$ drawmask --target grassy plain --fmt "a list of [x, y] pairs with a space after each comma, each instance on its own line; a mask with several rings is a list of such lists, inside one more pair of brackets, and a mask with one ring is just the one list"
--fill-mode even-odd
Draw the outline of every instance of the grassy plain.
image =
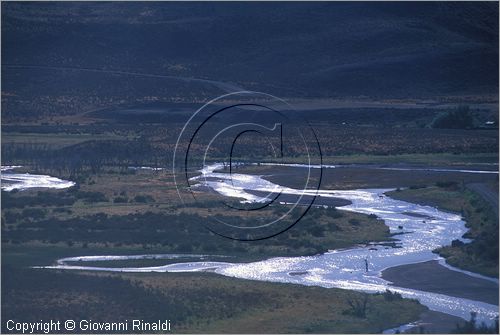
[[[401, 166], [410, 165], [419, 165], [423, 167], [457, 167], [474, 166], [478, 167], [487, 164], [494, 164], [498, 163], [498, 153], [411, 153], [381, 155], [373, 154], [358, 154], [336, 155], [323, 156], [323, 164], [339, 165], [358, 164], [370, 164], [391, 165], [396, 164]], [[307, 161], [307, 156], [288, 159], [286, 160], [291, 163], [303, 163]]]
[[[142, 319], [146, 321], [171, 320], [173, 331], [177, 333], [219, 333], [223, 332], [250, 333], [374, 333], [415, 320], [426, 308], [415, 301], [404, 299], [392, 294], [371, 295], [343, 290], [287, 284], [268, 283], [228, 278], [209, 273], [183, 274], [95, 274], [23, 269], [6, 267], [2, 274], [3, 297], [2, 302], [2, 314], [4, 319], [21, 319], [26, 322], [44, 319], [62, 320], [67, 319], [79, 320], [83, 318], [99, 322], [117, 322], [125, 320]], [[359, 311], [351, 306], [366, 301], [366, 307]]]
[[[50, 265], [58, 258], [82, 255], [166, 253], [230, 255], [230, 262], [246, 262], [276, 256], [302, 256], [374, 241], [392, 241], [388, 228], [374, 217], [332, 209], [314, 208], [292, 229], [272, 239], [250, 243], [235, 243], [210, 234], [199, 224], [212, 215], [247, 222], [254, 222], [260, 214], [250, 211], [243, 216], [230, 213], [213, 193], [197, 193], [198, 205], [181, 206], [170, 170], [130, 170], [128, 166], [170, 167], [172, 146], [176, 129], [169, 129], [166, 137], [145, 125], [138, 125], [133, 132], [128, 126], [117, 132], [111, 131], [115, 125], [85, 126], [54, 126], [54, 132], [43, 135], [43, 124], [25, 129], [21, 126], [2, 133], [4, 163], [25, 165], [25, 172], [37, 171], [74, 180], [79, 186], [69, 190], [32, 190], [2, 194], [2, 315], [5, 320], [10, 316], [37, 319], [58, 316], [77, 319], [82, 316], [96, 320], [104, 314], [107, 320], [134, 317], [171, 318], [175, 331], [213, 333], [239, 330], [249, 332], [371, 333], [416, 320], [425, 308], [415, 302], [386, 295], [369, 295], [343, 290], [257, 282], [222, 277], [212, 274], [101, 274], [54, 272], [30, 269], [33, 265]], [[431, 152], [419, 153], [416, 147], [422, 143], [416, 130], [402, 142], [369, 141], [384, 133], [384, 129], [371, 128], [369, 133], [357, 132], [353, 148], [341, 148], [324, 141], [329, 153], [323, 157], [325, 164], [371, 164], [373, 168], [355, 167], [324, 169], [322, 189], [387, 188], [433, 185], [439, 181], [456, 182], [460, 185], [475, 182], [496, 183], [496, 175], [396, 171], [375, 169], [386, 165], [454, 167], [493, 169], [498, 157], [497, 152], [483, 152], [495, 142], [490, 133], [483, 139], [479, 133], [457, 131], [453, 136], [459, 142], [447, 144], [439, 133], [427, 132], [433, 136], [426, 146], [442, 141], [444, 151], [458, 144], [462, 153]], [[422, 192], [421, 197], [407, 200], [435, 201], [430, 204], [457, 211], [456, 202], [461, 191], [446, 188], [428, 187], [400, 191], [395, 197], [411, 191]], [[439, 252], [450, 252], [449, 263], [491, 275], [498, 272], [491, 260], [483, 261], [483, 254], [476, 254], [473, 268], [469, 253], [456, 246]], [[271, 180], [292, 187], [301, 182], [293, 179], [293, 169], [265, 168], [244, 167], [241, 172], [263, 174]], [[113, 265], [141, 266], [162, 265], [169, 261], [133, 261]], [[357, 314], [351, 305], [361, 303], [367, 299], [366, 313]], [[478, 147], [471, 147], [459, 137], [465, 133]], [[483, 230], [478, 229], [473, 237], [481, 241]], [[297, 156], [288, 161], [302, 163], [303, 157]], [[272, 208], [271, 215], [280, 215], [280, 208]], [[419, 142], [406, 151], [406, 143]], [[480, 213], [471, 205], [471, 216]], [[360, 154], [353, 154], [359, 148], [367, 150]], [[89, 265], [111, 265], [106, 263], [85, 263]], [[209, 260], [225, 260], [212, 255]], [[397, 130], [398, 139], [405, 132]], [[74, 161], [82, 165], [73, 169]], [[474, 226], [481, 226], [471, 222], [471, 235]], [[381, 150], [387, 154], [377, 154]]]
[[54, 149], [58, 149], [92, 140], [98, 141], [119, 140], [129, 140], [134, 138], [125, 135], [110, 133], [97, 134], [83, 133], [30, 133], [9, 132], [2, 134], [2, 141], [4, 145], [30, 145], [34, 144], [39, 145], [45, 145]]

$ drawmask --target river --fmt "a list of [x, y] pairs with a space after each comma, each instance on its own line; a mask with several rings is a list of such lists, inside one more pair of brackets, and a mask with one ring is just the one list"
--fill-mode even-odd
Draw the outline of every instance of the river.
[[[336, 209], [366, 214], [374, 214], [385, 222], [392, 233], [403, 233], [393, 236], [397, 241], [397, 248], [389, 247], [375, 243], [343, 250], [333, 250], [321, 255], [298, 257], [280, 257], [249, 263], [212, 262], [198, 261], [169, 264], [164, 266], [146, 267], [99, 267], [81, 265], [87, 261], [101, 261], [163, 257], [169, 257], [158, 255], [111, 256], [84, 256], [59, 259], [55, 265], [41, 267], [48, 269], [61, 269], [130, 272], [174, 272], [213, 271], [221, 275], [246, 279], [340, 288], [373, 293], [389, 289], [407, 298], [417, 299], [432, 310], [468, 319], [471, 311], [477, 312], [477, 321], [491, 324], [498, 315], [498, 306], [478, 301], [412, 289], [397, 287], [382, 278], [381, 273], [385, 269], [401, 265], [436, 260], [445, 265], [444, 260], [431, 251], [435, 249], [450, 244], [454, 239], [470, 242], [462, 237], [467, 230], [465, 223], [459, 215], [441, 211], [433, 207], [420, 205], [393, 199], [384, 194], [392, 189], [362, 189], [358, 190], [319, 190], [317, 194], [323, 198], [344, 198], [352, 203]], [[201, 175], [191, 178], [205, 188], [209, 188], [225, 196], [240, 198], [242, 202], [254, 202], [263, 200], [247, 191], [280, 192], [287, 194], [315, 195], [316, 191], [298, 190], [274, 184], [260, 176], [246, 174], [217, 172], [223, 165], [213, 163], [201, 170]], [[447, 268], [497, 283], [498, 279], [486, 277], [465, 271], [446, 265]], [[365, 260], [369, 263], [367, 272]]]
[[32, 188], [43, 188], [62, 189], [71, 187], [75, 185], [75, 182], [64, 180], [54, 177], [46, 175], [25, 173], [17, 173], [13, 170], [22, 166], [1, 166], [1, 189], [5, 191], [22, 190], [26, 190]]

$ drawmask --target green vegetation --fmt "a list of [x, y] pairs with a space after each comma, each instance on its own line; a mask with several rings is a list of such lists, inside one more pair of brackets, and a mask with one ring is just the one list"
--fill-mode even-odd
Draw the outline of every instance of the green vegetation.
[[92, 140], [97, 140], [101, 141], [110, 140], [131, 140], [126, 134], [114, 133], [103, 133], [99, 134], [83, 133], [33, 133], [9, 132], [2, 134], [2, 143], [5, 145], [23, 145], [28, 146], [36, 144], [37, 145], [49, 147], [53, 149], [58, 149]]
[[[313, 208], [302, 221], [286, 232], [264, 242], [236, 243], [213, 235], [202, 226], [210, 217], [246, 227], [260, 222], [256, 211], [238, 215], [220, 204], [214, 194], [200, 194], [196, 205], [181, 206], [170, 171], [144, 171], [135, 167], [170, 168], [178, 137], [187, 120], [206, 102], [225, 93], [243, 90], [261, 91], [286, 99], [293, 106], [281, 115], [302, 118], [314, 128], [326, 164], [357, 164], [479, 167], [489, 170], [498, 156], [498, 104], [498, 3], [468, 4], [411, 4], [407, 6], [364, 3], [322, 4], [172, 4], [165, 2], [30, 4], [12, 2], [2, 6], [2, 111], [1, 160], [4, 165], [22, 165], [21, 171], [47, 174], [76, 182], [76, 186], [67, 190], [32, 190], [2, 193], [2, 317], [35, 321], [60, 318], [106, 321], [140, 318], [146, 320], [171, 319], [175, 332], [376, 332], [418, 319], [424, 307], [391, 292], [369, 295], [341, 290], [236, 280], [207, 273], [185, 274], [132, 274], [84, 273], [28, 269], [34, 265], [47, 265], [62, 257], [99, 254], [178, 253], [226, 254], [241, 262], [275, 256], [302, 256], [373, 241], [391, 241], [387, 226], [375, 217], [328, 208]], [[489, 210], [458, 185], [488, 181], [494, 177], [418, 172], [348, 168], [326, 170], [321, 187], [332, 189], [412, 187], [397, 194], [414, 194], [451, 208], [463, 197], [464, 203], [459, 209], [470, 222], [470, 236], [476, 240], [468, 246], [456, 241], [439, 251], [453, 264], [485, 272], [490, 271], [499, 245]], [[215, 135], [219, 128], [255, 121], [269, 128], [276, 124], [275, 118], [259, 117], [258, 108], [241, 108], [246, 121], [237, 113], [212, 115], [193, 139], [189, 159], [199, 163], [206, 152], [212, 161], [226, 160], [233, 138]], [[233, 160], [270, 161], [279, 139], [245, 135], [239, 138]], [[293, 130], [297, 124], [285, 122], [283, 156], [290, 164], [307, 162], [302, 134]], [[270, 219], [283, 214], [284, 206], [273, 205], [266, 209]], [[249, 101], [267, 104], [267, 99], [241, 99], [228, 95], [222, 103]], [[167, 263], [141, 260], [125, 262], [137, 266]], [[293, 175], [268, 176], [293, 184]], [[217, 136], [207, 153], [204, 146]], [[478, 330], [473, 321], [467, 331]], [[180, 150], [187, 150], [188, 143], [183, 141]]]
[[[2, 192], [2, 241], [4, 246], [21, 245], [57, 246], [62, 244], [72, 248], [87, 247], [85, 253], [93, 249], [108, 248], [118, 252], [129, 249], [164, 252], [218, 254], [235, 255], [247, 259], [255, 259], [273, 256], [309, 255], [324, 252], [329, 249], [343, 248], [372, 241], [391, 241], [389, 231], [383, 222], [375, 217], [330, 208], [314, 207], [292, 229], [271, 239], [242, 243], [218, 237], [209, 232], [203, 225], [211, 217], [242, 226], [250, 226], [260, 222], [263, 215], [252, 210], [242, 215], [237, 211], [229, 211], [219, 198], [209, 194], [197, 194], [198, 202], [185, 207], [180, 204], [172, 176], [169, 171], [131, 170], [132, 174], [122, 174], [120, 169], [108, 169], [81, 180], [75, 187], [63, 190]], [[287, 206], [271, 205], [266, 210], [266, 218], [280, 218], [287, 210]], [[300, 210], [292, 211], [292, 217], [298, 217]]]
[[[453, 167], [481, 165], [498, 163], [499, 156], [497, 152], [469, 153], [451, 153], [444, 152], [440, 153], [426, 153], [398, 154], [379, 155], [375, 154], [355, 154], [335, 155], [323, 156], [323, 164], [339, 165], [358, 164], [380, 164], [386, 165], [395, 164], [412, 166], [415, 165], [425, 167]], [[298, 156], [287, 159], [287, 163], [303, 163], [307, 161], [307, 157]], [[242, 159], [242, 161], [251, 161], [247, 159]]]
[[[269, 240], [251, 243], [232, 242], [212, 235], [199, 224], [208, 213], [245, 224], [253, 221], [252, 215], [246, 218], [228, 216], [224, 207], [209, 197], [197, 206], [182, 207], [172, 201], [176, 195], [168, 175], [151, 172], [140, 172], [125, 175], [112, 171], [85, 178], [79, 186], [66, 190], [1, 192], [7, 206], [2, 206], [2, 288], [3, 292], [2, 307], [5, 320], [15, 316], [26, 321], [57, 317], [101, 321], [139, 317], [145, 320], [169, 318], [175, 330], [181, 332], [223, 332], [238, 329], [247, 332], [376, 332], [415, 320], [425, 308], [416, 302], [400, 298], [392, 299], [384, 295], [369, 295], [341, 290], [247, 281], [208, 274], [92, 274], [26, 269], [30, 266], [52, 264], [56, 258], [80, 255], [158, 253], [194, 253], [231, 255], [231, 261], [249, 261], [277, 255], [302, 255], [322, 252], [329, 248], [340, 248], [375, 240], [382, 241], [391, 240], [387, 227], [374, 217], [327, 208], [312, 208], [308, 215], [289, 231]], [[161, 265], [169, 262], [134, 261], [123, 264], [129, 266]], [[273, 215], [281, 215], [284, 207], [272, 207]], [[353, 312], [353, 305], [363, 304], [363, 313]], [[210, 260], [225, 260], [212, 256]]]
[[[7, 267], [2, 272], [2, 315], [4, 320], [12, 319], [34, 322], [44, 319], [62, 320], [69, 319], [80, 320], [84, 318], [100, 322], [129, 320], [138, 318], [148, 321], [170, 319], [174, 332], [191, 333], [251, 332], [256, 333], [309, 332], [318, 333], [374, 333], [415, 320], [426, 309], [415, 300], [401, 299], [387, 299], [386, 294], [371, 295], [343, 290], [287, 284], [268, 283], [228, 278], [209, 273], [183, 274], [167, 273], [155, 274], [90, 274]], [[350, 311], [353, 301], [366, 301], [364, 316], [352, 315]]]
[[154, 199], [154, 198], [149, 195], [138, 195], [134, 197], [134, 202], [147, 203], [156, 201]]
[[484, 323], [478, 324], [476, 318], [477, 314], [475, 312], [471, 312], [471, 316], [470, 320], [466, 322], [463, 326], [457, 325], [456, 328], [451, 333], [466, 334], [499, 334], [499, 322], [497, 317], [494, 326], [488, 326]]
[[471, 129], [474, 125], [474, 119], [472, 114], [471, 114], [469, 106], [465, 105], [462, 105], [453, 110], [446, 113], [439, 114], [433, 121], [431, 125], [434, 128], [464, 129]]
[[[314, 207], [294, 228], [271, 239], [245, 243], [223, 239], [212, 234], [200, 224], [206, 219], [207, 210], [217, 218], [242, 225], [252, 225], [257, 218], [251, 217], [230, 216], [225, 211], [225, 207], [220, 204], [208, 202], [210, 208], [171, 206], [161, 211], [154, 211], [156, 203], [150, 196], [143, 201], [136, 196], [134, 200], [142, 205], [141, 212], [122, 215], [100, 213], [83, 215], [78, 214], [80, 205], [88, 206], [92, 205], [115, 206], [117, 201], [109, 202], [103, 193], [70, 189], [65, 191], [58, 191], [59, 199], [65, 199], [74, 206], [49, 206], [44, 202], [36, 202], [46, 198], [37, 193], [33, 196], [4, 193], [4, 198], [10, 207], [3, 209], [2, 240], [5, 244], [41, 243], [47, 245], [66, 243], [70, 246], [78, 246], [97, 247], [105, 245], [116, 248], [140, 246], [144, 249], [168, 252], [220, 253], [229, 255], [240, 254], [250, 257], [261, 257], [279, 255], [299, 255], [320, 253], [330, 249], [342, 248], [371, 241], [390, 241], [389, 231], [382, 221], [373, 216], [341, 211], [331, 208]], [[277, 218], [285, 213], [286, 207], [272, 207], [271, 214]]]
[[[328, 208], [314, 208], [292, 229], [271, 239], [249, 243], [232, 242], [209, 233], [200, 223], [212, 216], [241, 225], [252, 225], [259, 216], [249, 212], [244, 218], [231, 213], [211, 194], [198, 194], [200, 202], [193, 206], [181, 207], [170, 171], [133, 170], [130, 166], [168, 167], [172, 150], [181, 124], [120, 124], [103, 122], [99, 124], [15, 125], [3, 127], [2, 156], [4, 163], [24, 165], [27, 172], [40, 172], [73, 180], [78, 185], [68, 190], [31, 190], [19, 192], [2, 192], [2, 272], [12, 278], [2, 281], [4, 315], [22, 315], [27, 320], [59, 316], [78, 319], [82, 314], [99, 322], [101, 314], [109, 318], [129, 318], [134, 314], [144, 319], [166, 317], [172, 320], [174, 329], [180, 332], [234, 332], [235, 328], [247, 332], [376, 332], [416, 320], [424, 307], [391, 293], [371, 295], [339, 290], [245, 281], [221, 277], [211, 274], [100, 274], [53, 272], [25, 269], [30, 266], [52, 264], [57, 258], [84, 255], [159, 253], [190, 253], [231, 255], [231, 261], [243, 262], [276, 256], [302, 256], [374, 241], [392, 241], [387, 226], [375, 217]], [[497, 135], [495, 131], [479, 131], [364, 127], [362, 133], [354, 128], [319, 122], [316, 128], [323, 150], [325, 164], [417, 164], [423, 166], [485, 167], [481, 164], [498, 162]], [[440, 183], [431, 189], [449, 192], [463, 182], [475, 182], [492, 176], [443, 175], [362, 169], [326, 169], [321, 187], [333, 189], [415, 186], [399, 193], [430, 191], [419, 186]], [[155, 261], [137, 261], [86, 263], [101, 266], [150, 266], [168, 264], [169, 260]], [[246, 172], [270, 175], [280, 184], [294, 183], [290, 174], [280, 175], [275, 167], [268, 171], [262, 166]], [[463, 247], [456, 242], [441, 253], [453, 251], [447, 260], [456, 266], [465, 261]], [[484, 255], [476, 253], [481, 261], [469, 269], [488, 274], [490, 261], [481, 263]], [[303, 152], [290, 148], [289, 162], [304, 163]], [[281, 206], [270, 206], [270, 216], [278, 216], [284, 212]], [[223, 147], [215, 147], [216, 154], [226, 154]], [[209, 256], [208, 260], [225, 261], [221, 257]], [[137, 301], [137, 307], [131, 307], [130, 301]], [[484, 248], [477, 245], [474, 252]], [[241, 143], [256, 146], [260, 143]]]
[[490, 205], [477, 194], [456, 183], [446, 183], [442, 182], [434, 186], [396, 191], [388, 193], [393, 198], [437, 207], [444, 210], [462, 214], [469, 230], [463, 237], [474, 239], [471, 243], [465, 244], [458, 240], [454, 241], [451, 246], [447, 246], [436, 250], [441, 256], [445, 257], [448, 263], [463, 269], [494, 277], [498, 277], [499, 260], [498, 255], [498, 220]]
[[469, 154], [451, 153], [437, 153], [421, 154], [417, 153], [415, 154], [383, 155], [355, 155], [333, 156], [325, 158], [325, 164], [416, 164], [426, 166], [454, 166], [490, 163], [498, 163], [498, 153], [473, 153]]
[[[122, 168], [124, 174], [128, 166], [169, 167], [172, 160], [172, 153], [178, 136], [183, 126], [183, 122], [159, 123], [104, 123], [32, 125], [8, 125], [2, 127], [2, 161], [7, 164], [30, 166], [31, 172], [35, 170], [57, 176], [77, 178], [85, 178], [110, 168]], [[355, 127], [344, 127], [329, 119], [326, 114], [314, 128], [321, 146], [324, 164], [349, 164], [353, 163], [398, 164], [452, 165], [494, 162], [498, 161], [498, 136], [495, 130], [436, 129], [432, 128], [401, 127], [397, 125], [390, 127], [371, 126]], [[256, 161], [273, 159], [267, 151], [251, 157], [246, 153], [269, 146], [266, 138], [255, 138], [250, 136], [241, 138], [241, 146], [247, 150], [234, 159]], [[284, 145], [284, 156], [288, 162], [307, 162], [304, 148], [293, 143], [300, 143], [301, 139], [291, 136]], [[225, 138], [211, 147], [211, 158], [216, 160], [227, 159], [228, 142]], [[185, 119], [192, 115], [186, 111]]]

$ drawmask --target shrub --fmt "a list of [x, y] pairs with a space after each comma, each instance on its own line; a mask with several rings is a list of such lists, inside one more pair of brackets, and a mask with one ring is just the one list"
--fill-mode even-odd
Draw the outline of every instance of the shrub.
[[324, 227], [320, 226], [321, 225], [317, 225], [309, 229], [309, 232], [315, 237], [323, 237], [324, 235]]
[[366, 313], [368, 305], [368, 295], [364, 295], [361, 297], [348, 297], [347, 302], [350, 307], [349, 309], [343, 311], [343, 314], [348, 315], [350, 315], [361, 318], [366, 318]]
[[387, 289], [383, 294], [382, 294], [385, 300], [388, 301], [402, 300], [403, 299], [400, 293], [394, 292], [391, 291]]
[[32, 208], [28, 208], [23, 210], [22, 214], [24, 217], [36, 219], [40, 219], [46, 216], [46, 211], [42, 209]]
[[76, 194], [77, 198], [81, 199], [85, 202], [93, 203], [100, 202], [107, 202], [108, 200], [103, 193], [99, 192], [83, 191], [78, 191]]
[[126, 203], [128, 202], [128, 198], [126, 197], [118, 197], [114, 198], [113, 202], [116, 203]]
[[70, 209], [62, 207], [60, 207], [52, 209], [52, 212], [55, 213], [65, 213], [70, 214], [73, 212]]
[[360, 224], [359, 220], [353, 218], [348, 220], [349, 224], [356, 226], [358, 226]]
[[154, 198], [149, 195], [138, 195], [134, 197], [134, 202], [142, 203], [146, 203], [155, 202]]
[[458, 184], [458, 182], [454, 181], [439, 181], [435, 183], [436, 186], [442, 188], [447, 188], [456, 187]]
[[475, 312], [471, 312], [470, 320], [465, 322], [465, 324], [461, 327], [458, 323], [452, 333], [475, 334], [488, 334], [486, 333], [499, 334], [498, 316], [495, 320], [494, 325], [489, 326], [484, 323], [478, 324], [476, 319], [477, 313]]
[[461, 105], [455, 110], [444, 113], [439, 114], [433, 121], [431, 125], [432, 128], [437, 128], [460, 129], [468, 129], [473, 127], [473, 117], [470, 111], [469, 106]]
[[464, 242], [461, 241], [457, 239], [456, 239], [452, 241], [451, 246], [454, 247], [460, 247], [464, 245]]
[[334, 208], [328, 212], [329, 216], [332, 218], [342, 218], [344, 216], [343, 213], [335, 208]]

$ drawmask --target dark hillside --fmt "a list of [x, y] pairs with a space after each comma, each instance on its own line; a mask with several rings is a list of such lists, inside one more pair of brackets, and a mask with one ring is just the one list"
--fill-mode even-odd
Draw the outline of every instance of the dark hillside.
[[[2, 59], [3, 91], [15, 92], [50, 75], [52, 90], [76, 86], [72, 93], [86, 94], [92, 88], [82, 85], [78, 74], [68, 70], [32, 71], [8, 65], [25, 65], [129, 71], [193, 78], [201, 78], [234, 83], [246, 88], [287, 96], [329, 97], [333, 96], [408, 97], [496, 94], [498, 87], [498, 2], [467, 3], [364, 3], [154, 3], [74, 3], [2, 3], [3, 54]], [[192, 83], [195, 87], [179, 87], [167, 80], [161, 85], [155, 80], [150, 83], [135, 82], [129, 85], [122, 83], [131, 79], [125, 75], [109, 75], [98, 79], [88, 78], [99, 82], [98, 95], [116, 95], [115, 89], [146, 90], [152, 94], [189, 96], [188, 92], [196, 92], [196, 97], [213, 94], [204, 83]], [[169, 90], [157, 89], [163, 85], [168, 86]]]

